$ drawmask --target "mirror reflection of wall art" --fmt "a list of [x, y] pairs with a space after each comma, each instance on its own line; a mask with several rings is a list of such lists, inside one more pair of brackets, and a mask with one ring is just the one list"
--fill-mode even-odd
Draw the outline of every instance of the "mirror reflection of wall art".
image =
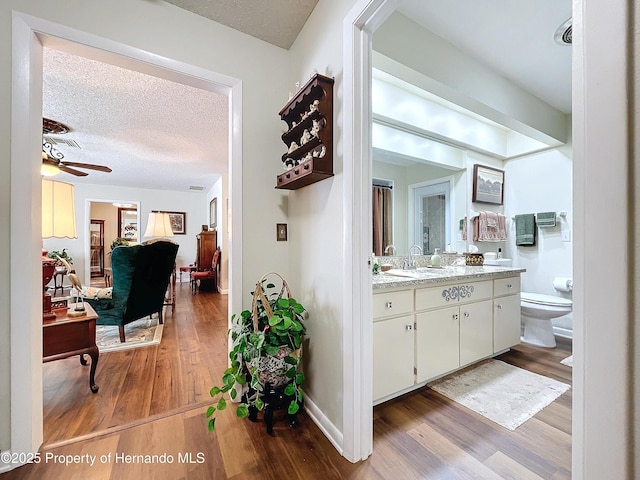
[[502, 205], [504, 196], [504, 187], [505, 175], [504, 171], [483, 165], [475, 164], [473, 170], [473, 183], [472, 202], [486, 203]]
[[213, 231], [217, 226], [217, 197], [215, 197], [211, 200], [210, 205], [210, 227]]

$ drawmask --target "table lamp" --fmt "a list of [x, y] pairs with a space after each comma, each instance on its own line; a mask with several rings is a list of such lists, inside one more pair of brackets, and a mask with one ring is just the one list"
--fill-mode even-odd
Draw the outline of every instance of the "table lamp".
[[165, 212], [149, 212], [147, 227], [144, 234], [144, 237], [153, 238], [172, 237], [173, 235], [169, 214]]
[[[77, 238], [75, 219], [74, 192], [74, 185], [42, 178], [42, 238]], [[55, 272], [56, 260], [47, 257], [47, 252], [43, 250], [42, 255], [43, 281], [43, 320], [55, 319], [55, 315], [51, 310], [51, 296], [47, 290], [47, 285]]]

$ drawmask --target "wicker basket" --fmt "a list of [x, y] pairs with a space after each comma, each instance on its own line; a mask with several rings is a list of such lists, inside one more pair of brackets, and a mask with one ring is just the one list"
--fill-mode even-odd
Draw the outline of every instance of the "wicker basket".
[[478, 253], [466, 252], [463, 254], [465, 255], [466, 263], [467, 266], [482, 266], [484, 262], [484, 257], [482, 253]]
[[[251, 371], [253, 367], [257, 367], [257, 375], [259, 382], [263, 385], [269, 384], [273, 388], [277, 388], [282, 386], [292, 380], [285, 375], [291, 366], [284, 361], [285, 357], [289, 356], [300, 360], [302, 352], [301, 348], [294, 350], [288, 346], [282, 346], [276, 356], [266, 355], [252, 359], [247, 365]], [[279, 273], [272, 272], [263, 275], [257, 283], [253, 296], [252, 311], [252, 316], [254, 331], [259, 331], [259, 327], [258, 300], [262, 304], [268, 318], [274, 315], [267, 297], [266, 293], [263, 288], [263, 284], [269, 275], [276, 275], [282, 282], [282, 287], [277, 297], [277, 300], [284, 297], [285, 293], [287, 298], [291, 298], [291, 291], [285, 279]]]

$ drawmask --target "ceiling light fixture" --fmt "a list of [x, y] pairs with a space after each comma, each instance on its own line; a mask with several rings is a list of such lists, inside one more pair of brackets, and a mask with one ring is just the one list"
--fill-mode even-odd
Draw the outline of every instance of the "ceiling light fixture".
[[45, 177], [49, 177], [54, 176], [60, 173], [59, 167], [53, 162], [50, 160], [46, 159], [42, 161], [41, 170], [41, 175]]
[[554, 35], [554, 39], [559, 45], [568, 46], [572, 46], [572, 18], [569, 19], [559, 26]]

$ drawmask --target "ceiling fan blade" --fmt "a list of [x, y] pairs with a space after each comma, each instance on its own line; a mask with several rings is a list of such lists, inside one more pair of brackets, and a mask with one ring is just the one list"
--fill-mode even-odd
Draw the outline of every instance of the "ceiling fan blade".
[[61, 164], [57, 165], [61, 171], [77, 176], [86, 176], [89, 174], [88, 173], [77, 170], [70, 168], [65, 165]]
[[72, 162], [63, 162], [64, 165], [72, 167], [91, 169], [108, 173], [112, 172], [113, 171], [109, 167], [98, 165], [84, 163]]

